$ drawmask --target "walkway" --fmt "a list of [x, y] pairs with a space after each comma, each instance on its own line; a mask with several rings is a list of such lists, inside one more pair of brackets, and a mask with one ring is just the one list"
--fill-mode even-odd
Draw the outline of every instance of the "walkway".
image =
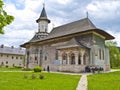
[[89, 74], [82, 74], [82, 76], [80, 80], [76, 89], [77, 90], [87, 90], [87, 75]]

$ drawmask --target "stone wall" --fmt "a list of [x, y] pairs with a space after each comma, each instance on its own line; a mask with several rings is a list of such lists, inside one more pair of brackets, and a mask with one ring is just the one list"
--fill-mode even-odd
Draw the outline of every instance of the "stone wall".
[[59, 69], [58, 71], [67, 72], [84, 72], [85, 70], [85, 66], [87, 65], [61, 65], [60, 64]]

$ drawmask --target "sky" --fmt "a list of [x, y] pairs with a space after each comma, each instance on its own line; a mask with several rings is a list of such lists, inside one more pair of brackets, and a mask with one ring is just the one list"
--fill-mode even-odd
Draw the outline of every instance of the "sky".
[[0, 33], [0, 45], [3, 44], [6, 46], [13, 46], [18, 47], [22, 44], [29, 41], [34, 35], [38, 30], [38, 25], [36, 22], [36, 21], [39, 17], [42, 9], [43, 7], [43, 3], [45, 3], [45, 7], [47, 15], [47, 16], [51, 21], [51, 23], [49, 25], [49, 32], [51, 31], [53, 27], [55, 27], [72, 22], [78, 20], [82, 19], [87, 17], [86, 11], [87, 13], [88, 11], [88, 18], [91, 20], [96, 27], [104, 30], [109, 33], [115, 37], [114, 41], [118, 42], [117, 43], [119, 47], [120, 45], [120, 0], [3, 0], [4, 2], [4, 8], [8, 13], [9, 14], [14, 16], [15, 18], [14, 22], [6, 27], [4, 28], [5, 32], [5, 34], [1, 35]]

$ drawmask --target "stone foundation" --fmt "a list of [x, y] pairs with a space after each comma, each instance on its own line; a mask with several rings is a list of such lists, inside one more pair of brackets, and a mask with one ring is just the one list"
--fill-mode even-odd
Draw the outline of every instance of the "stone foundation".
[[51, 68], [53, 72], [54, 71], [67, 72], [75, 72], [76, 73], [85, 71], [85, 69], [86, 65], [56, 65]]

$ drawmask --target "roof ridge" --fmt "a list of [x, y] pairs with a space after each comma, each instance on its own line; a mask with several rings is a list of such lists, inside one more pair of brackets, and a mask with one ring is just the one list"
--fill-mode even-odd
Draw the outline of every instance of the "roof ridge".
[[80, 22], [81, 21], [82, 23], [83, 20], [87, 20], [89, 24], [93, 25], [96, 29], [96, 26], [91, 22], [92, 21], [88, 18], [84, 18], [82, 19], [73, 21], [69, 23], [64, 24], [56, 27], [54, 27], [54, 29], [57, 28], [66, 26], [70, 24], [72, 24], [76, 22]]
[[96, 28], [96, 27], [88, 17], [87, 20], [89, 24], [90, 25], [91, 25]]

